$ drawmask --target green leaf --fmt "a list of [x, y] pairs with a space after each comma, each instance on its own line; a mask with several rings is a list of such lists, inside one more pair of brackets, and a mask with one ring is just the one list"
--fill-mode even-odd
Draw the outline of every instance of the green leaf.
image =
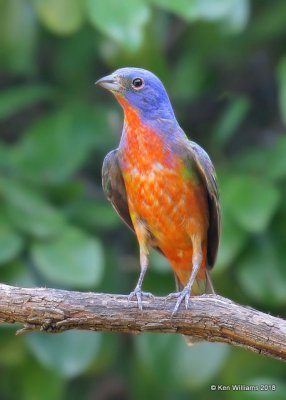
[[78, 105], [66, 108], [54, 114], [43, 117], [26, 131], [22, 140], [13, 150], [13, 157], [11, 162], [18, 173], [32, 181], [42, 184], [61, 184], [69, 178], [78, 169], [83, 165], [95, 145], [100, 141], [103, 149], [106, 142], [108, 146], [108, 134], [105, 141], [102, 140], [101, 131], [108, 126], [106, 112], [92, 107]]
[[238, 277], [242, 287], [250, 297], [266, 305], [270, 304], [275, 306], [286, 303], [286, 297], [285, 284], [286, 286], [285, 274], [283, 275], [280, 269], [280, 263], [278, 253], [275, 245], [266, 237], [252, 244], [247, 252], [245, 252], [241, 260], [237, 269]]
[[21, 236], [6, 222], [4, 224], [0, 215], [0, 266], [14, 259], [21, 251], [23, 247], [23, 240]]
[[179, 387], [196, 388], [202, 387], [214, 377], [221, 369], [225, 363], [229, 354], [229, 348], [227, 345], [215, 343], [199, 343], [192, 347], [187, 347], [183, 338], [175, 335], [166, 334], [162, 335], [146, 334], [136, 338], [136, 342], [138, 353], [139, 362], [142, 366], [142, 374], [139, 376], [145, 380], [144, 372], [146, 375], [146, 379], [154, 379], [154, 377], [161, 382], [165, 382], [165, 386], [166, 392], [173, 388]]
[[280, 199], [279, 191], [273, 184], [267, 181], [263, 181], [253, 176], [241, 175], [230, 175], [227, 181], [221, 186], [222, 198], [224, 198], [224, 203], [227, 210], [236, 222], [244, 229], [250, 232], [255, 233], [264, 231], [267, 227], [272, 217], [278, 206]]
[[20, 379], [22, 384], [21, 391], [23, 394], [22, 400], [59, 400], [63, 399], [65, 384], [64, 380], [59, 374], [54, 371], [50, 371], [38, 364], [40, 363], [32, 362], [29, 358], [21, 370], [21, 375]]
[[265, 174], [271, 179], [281, 179], [286, 177], [286, 156], [285, 158], [286, 150], [286, 135], [284, 134], [283, 136], [279, 137], [277, 141], [268, 152], [269, 154], [267, 158], [267, 163], [265, 163], [265, 150], [264, 153], [264, 160]]
[[278, 69], [277, 74], [278, 81], [279, 99], [279, 105], [282, 118], [282, 119], [285, 125], [286, 123], [286, 56], [283, 56], [280, 61], [278, 65]]
[[25, 73], [30, 74], [34, 72], [37, 64], [34, 58], [34, 55], [36, 46], [37, 24], [35, 16], [29, 0], [10, 0], [8, 1], [0, 1], [0, 57], [1, 69], [8, 69], [15, 73], [21, 74]]
[[9, 170], [11, 163], [11, 150], [10, 152], [11, 147], [5, 143], [1, 143], [0, 141], [0, 170], [2, 174], [2, 171]]
[[173, 12], [177, 14], [181, 17], [189, 21], [204, 20], [222, 20], [228, 23], [228, 26], [235, 30], [239, 30], [244, 27], [249, 15], [249, 11], [248, 0], [203, 0], [205, 1], [197, 0], [175, 0], [177, 1], [169, 0], [148, 0], [156, 5]]
[[234, 168], [244, 173], [248, 174], [250, 173], [267, 175], [268, 171], [270, 170], [270, 166], [265, 161], [265, 157], [269, 158], [270, 154], [269, 147], [264, 147], [251, 147], [241, 154], [240, 153], [232, 159], [232, 163]]
[[4, 276], [2, 271], [1, 277], [4, 282], [8, 284], [13, 286], [24, 287], [35, 287], [39, 285], [39, 279], [35, 274], [30, 262], [31, 260], [26, 258], [25, 253], [20, 257], [18, 257], [8, 264], [7, 268], [1, 270], [7, 272]]
[[188, 1], [190, 0], [178, 0], [174, 1], [170, 0], [151, 0], [152, 3], [173, 12], [186, 19], [192, 21], [199, 19], [214, 19], [221, 18], [225, 13], [228, 9], [228, 5], [226, 1], [216, 0], [206, 0], [202, 1], [196, 0]]
[[9, 219], [15, 227], [31, 235], [42, 238], [51, 236], [57, 233], [61, 229], [64, 224], [64, 219], [62, 214], [54, 208], [42, 198], [40, 194], [28, 187], [18, 182], [2, 178], [0, 180], [0, 193], [4, 200], [3, 205]]
[[102, 339], [101, 333], [70, 331], [55, 335], [40, 333], [31, 333], [26, 337], [26, 341], [30, 349], [34, 355], [43, 365], [65, 377], [70, 378], [78, 375], [85, 371], [96, 357], [100, 348]]
[[225, 364], [229, 354], [230, 350], [228, 346], [224, 344], [202, 342], [204, 343], [199, 343], [188, 351], [186, 351], [185, 343], [180, 342], [176, 358], [176, 362], [173, 366], [175, 376], [178, 382], [182, 382], [185, 387], [197, 387], [204, 386], [206, 382], [209, 382], [221, 369]]
[[110, 230], [115, 228], [122, 223], [119, 216], [107, 201], [104, 203], [100, 203], [96, 200], [82, 199], [70, 204], [66, 209], [67, 215], [74, 221], [80, 224], [90, 228], [94, 228], [102, 230]]
[[249, 100], [245, 97], [241, 96], [233, 100], [224, 111], [217, 124], [213, 133], [214, 139], [218, 144], [222, 145], [226, 143], [235, 133], [239, 126], [245, 118], [250, 108], [250, 104]]
[[157, 272], [162, 273], [169, 273], [171, 272], [171, 268], [169, 263], [165, 257], [160, 253], [152, 249], [151, 248], [150, 255], [150, 264]]
[[[249, 172], [258, 173], [262, 175], [270, 180], [280, 180], [286, 177], [286, 135], [284, 134], [279, 136], [275, 142], [271, 146], [267, 145], [256, 148], [250, 148], [242, 154], [241, 154], [234, 159], [234, 166], [242, 171], [249, 173]], [[267, 162], [264, 161], [267, 159]]]
[[270, 400], [285, 400], [286, 387], [285, 380], [279, 379], [274, 375], [262, 376], [259, 374], [260, 376], [250, 379], [246, 384], [251, 386], [258, 387], [260, 390], [246, 391], [238, 393], [244, 395], [234, 397], [234, 399], [241, 400], [259, 400], [263, 399]]
[[217, 261], [213, 272], [214, 274], [219, 273], [229, 267], [235, 260], [238, 255], [244, 247], [247, 240], [248, 236], [247, 232], [240, 227], [225, 210], [222, 217], [222, 232], [220, 241]]
[[194, 10], [195, 6], [190, 1], [186, 0], [179, 0], [175, 2], [171, 0], [150, 0], [150, 3], [169, 11], [173, 12], [177, 14], [182, 17], [183, 15], [183, 9], [185, 9], [185, 17], [189, 17], [193, 15]]
[[14, 370], [20, 366], [25, 360], [26, 354], [26, 349], [21, 340], [17, 341], [13, 340], [14, 336], [15, 327], [11, 328], [11, 324], [7, 325], [1, 323], [0, 328], [0, 338], [1, 336], [0, 345], [0, 362], [2, 366], [5, 366], [5, 369], [12, 368]]
[[31, 249], [32, 255], [36, 268], [47, 278], [53, 282], [79, 288], [89, 288], [98, 284], [102, 279], [104, 259], [102, 247], [100, 243], [96, 238], [89, 236], [78, 229], [72, 227], [66, 226], [57, 237], [45, 242], [34, 242]]
[[137, 50], [143, 42], [143, 29], [150, 17], [150, 11], [146, 4], [141, 0], [103, 0], [87, 0], [87, 15], [93, 25], [103, 33], [111, 38], [123, 46], [128, 50]]
[[80, 0], [33, 0], [34, 5], [37, 13], [42, 23], [49, 29], [53, 32], [60, 35], [66, 35], [71, 34], [77, 31], [81, 26], [83, 22], [84, 16], [84, 8], [83, 6], [84, 2]]
[[225, 31], [233, 33], [237, 33], [241, 31], [245, 28], [250, 16], [250, 0], [233, 0], [228, 2], [230, 6], [223, 19]]
[[[198, 53], [184, 53], [178, 60], [172, 71], [173, 78], [170, 83], [172, 92], [176, 97], [187, 102], [192, 100], [201, 96], [204, 91], [207, 84], [207, 80], [208, 72], [206, 66]], [[190, 82], [190, 84], [186, 86], [186, 82]]]
[[0, 92], [0, 120], [9, 117], [34, 103], [47, 99], [51, 97], [53, 93], [52, 89], [46, 86], [29, 86], [16, 87], [5, 91]]

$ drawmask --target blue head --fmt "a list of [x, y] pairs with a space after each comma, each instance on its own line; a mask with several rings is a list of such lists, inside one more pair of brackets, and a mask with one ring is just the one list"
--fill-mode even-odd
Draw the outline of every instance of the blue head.
[[109, 90], [117, 96], [121, 96], [134, 108], [138, 110], [142, 119], [149, 121], [156, 120], [161, 118], [170, 120], [175, 118], [173, 110], [167, 93], [160, 79], [151, 72], [147, 70], [139, 68], [127, 67], [129, 68], [122, 68], [117, 70], [110, 75], [100, 79], [96, 83]]

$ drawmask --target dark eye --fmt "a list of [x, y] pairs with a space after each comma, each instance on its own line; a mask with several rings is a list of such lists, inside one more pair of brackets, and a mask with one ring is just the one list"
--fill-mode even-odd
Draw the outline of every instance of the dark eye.
[[144, 84], [144, 83], [143, 79], [139, 78], [135, 78], [134, 80], [133, 78], [132, 85], [134, 89], [139, 89], [143, 88]]

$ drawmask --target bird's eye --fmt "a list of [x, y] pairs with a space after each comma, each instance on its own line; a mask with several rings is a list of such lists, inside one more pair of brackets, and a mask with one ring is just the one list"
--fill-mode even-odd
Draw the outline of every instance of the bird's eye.
[[142, 89], [144, 85], [144, 83], [143, 79], [139, 78], [135, 78], [134, 80], [133, 78], [132, 84], [133, 88], [137, 90], [140, 89]]

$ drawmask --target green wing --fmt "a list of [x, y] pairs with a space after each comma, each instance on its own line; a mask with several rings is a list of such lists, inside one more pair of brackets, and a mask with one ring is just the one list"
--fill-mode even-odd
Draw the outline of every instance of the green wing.
[[107, 198], [112, 204], [114, 208], [124, 222], [128, 225], [130, 229], [134, 232], [134, 228], [131, 219], [128, 206], [127, 197], [125, 186], [118, 160], [118, 149], [115, 149], [107, 154], [104, 160], [102, 168], [102, 184], [104, 193]]
[[207, 257], [208, 265], [209, 269], [213, 267], [216, 259], [219, 244], [221, 225], [221, 214], [219, 200], [219, 195], [214, 167], [208, 155], [199, 145], [192, 141], [188, 141], [188, 157], [194, 164], [207, 191], [208, 198], [209, 214], [208, 246]]

